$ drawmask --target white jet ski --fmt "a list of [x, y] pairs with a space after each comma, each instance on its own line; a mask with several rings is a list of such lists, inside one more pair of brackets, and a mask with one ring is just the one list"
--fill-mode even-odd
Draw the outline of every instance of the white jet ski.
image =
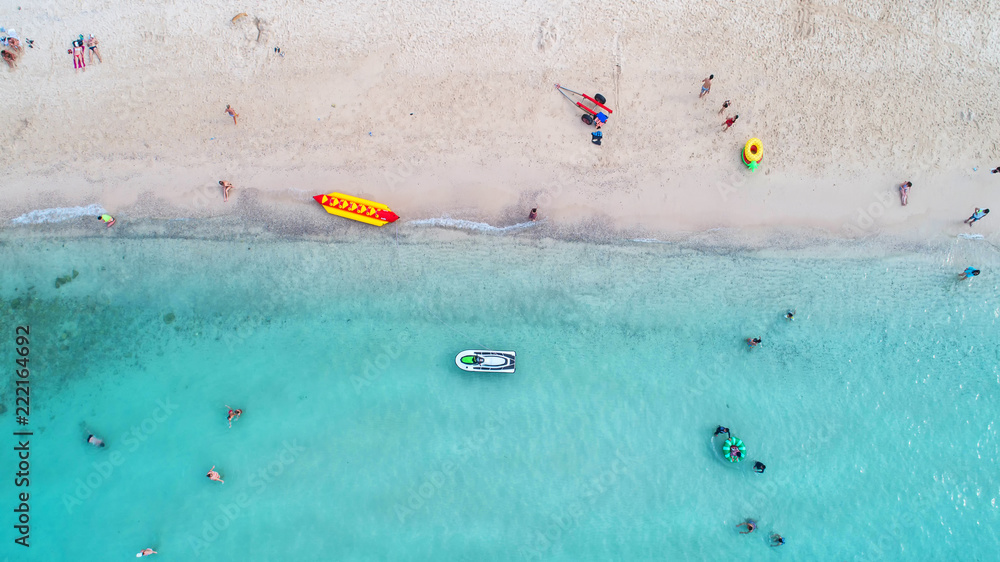
[[515, 373], [515, 351], [469, 350], [460, 352], [456, 357], [456, 363], [462, 370], [477, 372]]

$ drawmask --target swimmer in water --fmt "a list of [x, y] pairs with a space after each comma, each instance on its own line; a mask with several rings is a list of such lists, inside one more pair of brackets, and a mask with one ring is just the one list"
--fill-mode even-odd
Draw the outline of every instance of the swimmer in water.
[[229, 427], [232, 428], [232, 422], [238, 420], [238, 419], [242, 413], [242, 409], [233, 409], [227, 405], [226, 408], [229, 409], [227, 421], [229, 422]]
[[785, 539], [775, 532], [771, 537], [772, 544], [770, 544], [771, 547], [775, 547], [784, 545]]
[[750, 348], [752, 348], [756, 347], [762, 343], [762, 340], [759, 338], [755, 338], [749, 339], [748, 337], [747, 342], [747, 343]]
[[764, 473], [765, 469], [766, 469], [766, 465], [756, 460], [754, 466], [753, 464], [753, 469], [756, 473], [760, 473], [760, 474]]
[[790, 310], [786, 312], [785, 317], [788, 320], [793, 320], [794, 318], [795, 311], [794, 310]]
[[157, 551], [154, 550], [150, 548], [146, 548], [137, 554], [136, 557], [143, 557], [148, 556], [153, 554], [157, 554]]
[[97, 447], [105, 447], [104, 441], [100, 439], [93, 435], [89, 435], [87, 441], [88, 443], [93, 445]]
[[747, 521], [738, 525], [737, 524], [737, 528], [743, 526], [747, 526], [747, 531], [741, 531], [740, 534], [750, 534], [756, 529], [757, 525], [755, 521], [751, 519], [747, 519]]
[[714, 436], [716, 436], [720, 435], [724, 433], [728, 436], [729, 436], [730, 432], [729, 428], [719, 425], [715, 431]]
[[217, 481], [224, 484], [224, 482], [221, 478], [221, 476], [218, 472], [214, 470], [216, 465], [213, 465], [212, 469], [208, 472], [206, 476], [212, 480]]

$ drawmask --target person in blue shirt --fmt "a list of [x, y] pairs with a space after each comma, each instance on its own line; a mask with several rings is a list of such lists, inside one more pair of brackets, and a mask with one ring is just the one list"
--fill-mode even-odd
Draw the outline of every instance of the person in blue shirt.
[[986, 216], [991, 211], [988, 209], [984, 209], [976, 208], [972, 216], [971, 216], [963, 222], [967, 223], [971, 227], [974, 223], [980, 220]]
[[969, 267], [959, 275], [959, 280], [965, 280], [980, 274], [980, 270], [976, 269]]

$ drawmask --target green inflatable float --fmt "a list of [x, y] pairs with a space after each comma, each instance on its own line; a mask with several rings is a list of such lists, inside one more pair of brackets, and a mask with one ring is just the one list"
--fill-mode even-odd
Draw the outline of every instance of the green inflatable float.
[[724, 443], [722, 449], [726, 459], [733, 463], [742, 461], [746, 456], [746, 448], [744, 443], [741, 439], [734, 437], [729, 437]]

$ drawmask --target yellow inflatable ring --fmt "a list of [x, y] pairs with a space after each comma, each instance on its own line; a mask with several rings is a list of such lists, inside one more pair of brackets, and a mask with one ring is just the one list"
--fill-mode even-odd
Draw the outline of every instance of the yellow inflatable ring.
[[751, 138], [746, 144], [744, 148], [743, 155], [744, 161], [748, 164], [752, 162], [759, 162], [763, 156], [763, 148], [761, 140], [757, 138]]

